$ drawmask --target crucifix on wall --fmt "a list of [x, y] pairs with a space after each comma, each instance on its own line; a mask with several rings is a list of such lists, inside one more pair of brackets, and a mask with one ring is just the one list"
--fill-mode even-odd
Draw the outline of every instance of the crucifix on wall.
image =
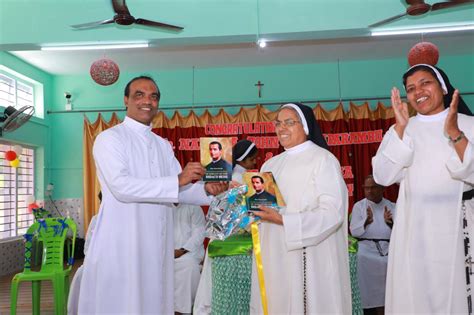
[[264, 85], [260, 80], [255, 84], [253, 85], [257, 86], [258, 90], [258, 97], [261, 98], [261, 89], [263, 85], [264, 87]]

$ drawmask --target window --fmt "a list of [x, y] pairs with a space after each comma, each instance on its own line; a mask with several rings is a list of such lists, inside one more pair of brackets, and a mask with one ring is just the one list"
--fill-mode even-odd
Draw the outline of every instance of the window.
[[3, 239], [23, 235], [34, 220], [33, 215], [29, 213], [26, 202], [27, 196], [34, 195], [34, 150], [23, 146], [22, 153], [19, 158], [21, 164], [16, 168], [10, 166], [10, 162], [5, 159], [5, 152], [13, 149], [13, 144], [5, 142], [0, 142], [0, 240]]
[[5, 107], [12, 106], [18, 109], [24, 106], [34, 106], [34, 86], [24, 83], [4, 74], [0, 73], [0, 105]]
[[5, 107], [12, 106], [19, 109], [25, 106], [32, 106], [35, 108], [35, 112], [34, 116], [41, 118], [44, 118], [43, 85], [40, 83], [29, 78], [2, 65], [0, 65], [0, 106]]

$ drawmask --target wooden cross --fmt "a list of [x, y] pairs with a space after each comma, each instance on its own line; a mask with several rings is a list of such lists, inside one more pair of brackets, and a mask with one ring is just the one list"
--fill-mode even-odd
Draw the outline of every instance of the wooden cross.
[[257, 83], [254, 85], [258, 87], [258, 97], [261, 98], [261, 89], [263, 85], [264, 87], [264, 85], [259, 79], [258, 83]]

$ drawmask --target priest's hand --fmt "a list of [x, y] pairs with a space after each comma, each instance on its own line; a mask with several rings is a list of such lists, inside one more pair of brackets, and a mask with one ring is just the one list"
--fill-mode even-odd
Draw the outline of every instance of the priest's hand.
[[394, 226], [393, 225], [393, 217], [391, 211], [385, 205], [384, 212], [384, 219], [386, 224], [390, 227]]
[[251, 211], [253, 214], [261, 218], [261, 220], [273, 223], [280, 225], [283, 225], [283, 222], [281, 214], [280, 214], [272, 208], [264, 206], [259, 206], [260, 211]]
[[395, 87], [393, 87], [391, 93], [391, 102], [395, 117], [396, 123], [394, 128], [401, 140], [403, 138], [403, 134], [409, 120], [408, 106], [407, 103], [402, 101], [401, 99], [399, 90]]
[[204, 176], [205, 172], [205, 170], [199, 162], [188, 162], [182, 171], [178, 176], [179, 183], [179, 187], [185, 186], [186, 185], [194, 181], [199, 180]]
[[367, 218], [364, 224], [364, 228], [366, 228], [369, 224], [373, 223], [373, 212], [369, 205], [367, 208]]
[[205, 189], [208, 194], [211, 195], [215, 196], [227, 190], [229, 186], [229, 183], [227, 182], [209, 182], [205, 183]]

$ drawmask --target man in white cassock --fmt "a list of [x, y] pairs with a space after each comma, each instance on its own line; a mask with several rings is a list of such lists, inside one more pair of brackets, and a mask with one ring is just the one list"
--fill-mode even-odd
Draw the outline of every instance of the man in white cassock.
[[179, 204], [173, 212], [174, 230], [174, 240], [175, 248], [174, 253], [175, 261], [174, 268], [175, 272], [174, 307], [175, 313], [187, 314], [191, 314], [197, 288], [199, 283], [201, 268], [200, 264], [204, 257], [204, 245], [205, 217], [201, 207], [193, 205]]
[[[264, 304], [268, 306], [268, 314], [351, 314], [351, 289], [349, 275], [347, 209], [348, 196], [338, 160], [330, 153], [320, 131], [311, 108], [302, 104], [286, 104], [279, 110], [275, 124], [277, 137], [286, 151], [267, 161], [262, 167], [261, 172], [272, 172], [286, 204], [286, 208], [280, 213], [269, 207], [260, 206], [260, 211], [253, 212], [264, 220], [259, 226], [264, 288], [259, 285], [258, 268], [258, 261], [254, 260], [252, 279], [250, 313], [264, 313]], [[265, 299], [261, 294], [265, 288]]]
[[[396, 123], [387, 131], [372, 163], [376, 182], [385, 186], [398, 182], [400, 186], [396, 207], [396, 217], [391, 236], [386, 291], [385, 311], [389, 314], [468, 314], [472, 303], [470, 271], [470, 248], [474, 239], [473, 205], [472, 192], [474, 181], [474, 118], [458, 113], [459, 94], [457, 90], [450, 93], [444, 79], [437, 68], [429, 65], [415, 65], [406, 72], [403, 79], [408, 101], [418, 114], [409, 118], [407, 103], [401, 101], [399, 90], [392, 88], [392, 102]], [[451, 103], [443, 101], [444, 95], [448, 95]], [[464, 239], [469, 233], [469, 241]]]
[[360, 295], [362, 304], [362, 308], [367, 309], [376, 314], [383, 314], [385, 302], [385, 287], [388, 259], [388, 250], [395, 208], [395, 204], [383, 197], [384, 187], [375, 182], [372, 175], [369, 175], [365, 178], [363, 187], [365, 198], [359, 201], [354, 204], [351, 216], [350, 227], [351, 234], [358, 239], [357, 266], [358, 282], [360, 290]]
[[79, 314], [172, 314], [174, 310], [174, 265], [173, 214], [172, 203], [209, 204], [209, 194], [215, 195], [225, 190], [227, 185], [223, 183], [190, 183], [203, 177], [204, 169], [199, 163], [188, 163], [182, 171], [168, 141], [153, 133], [150, 125], [157, 112], [160, 95], [158, 87], [152, 78], [143, 76], [132, 79], [126, 86], [124, 100], [127, 111], [127, 115], [122, 123], [107, 130], [98, 135], [93, 148], [93, 153], [103, 197], [93, 237], [85, 259], [79, 298]]

